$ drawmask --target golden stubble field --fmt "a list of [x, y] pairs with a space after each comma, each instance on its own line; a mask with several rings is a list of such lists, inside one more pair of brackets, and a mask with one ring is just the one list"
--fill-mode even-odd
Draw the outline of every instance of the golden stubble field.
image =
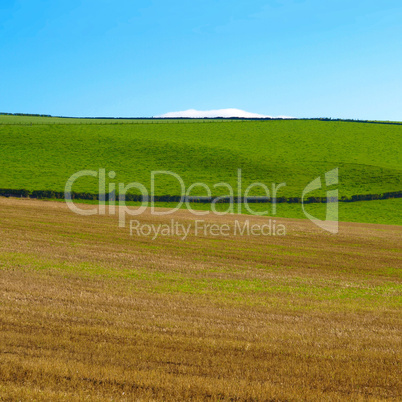
[[[77, 216], [62, 203], [0, 198], [0, 400], [362, 400], [401, 400], [401, 227], [363, 224], [340, 224], [339, 235], [326, 234], [307, 221], [275, 219], [286, 226], [287, 236], [249, 236], [207, 237], [190, 235], [185, 241], [173, 236], [160, 237], [153, 241], [150, 237], [130, 235], [128, 228], [119, 228], [115, 216]], [[260, 224], [268, 219], [248, 216], [209, 216], [196, 219], [233, 225], [235, 219]], [[147, 223], [169, 223], [172, 216], [154, 217], [147, 210], [138, 220]], [[180, 211], [173, 216], [180, 223], [193, 223], [196, 218], [186, 211]]]

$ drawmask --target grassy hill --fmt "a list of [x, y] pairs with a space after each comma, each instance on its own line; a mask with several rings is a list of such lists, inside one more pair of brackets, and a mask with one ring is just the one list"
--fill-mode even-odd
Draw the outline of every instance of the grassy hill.
[[[402, 164], [399, 151], [402, 147], [402, 126], [395, 125], [362, 123], [294, 120], [290, 121], [154, 120], [109, 120], [6, 116], [0, 116], [0, 166], [1, 172], [0, 187], [63, 191], [66, 180], [74, 173], [83, 169], [97, 170], [103, 168], [117, 172], [114, 182], [140, 182], [149, 188], [151, 170], [167, 170], [180, 174], [187, 187], [196, 182], [204, 182], [212, 188], [214, 183], [226, 182], [236, 187], [237, 169], [241, 167], [244, 187], [253, 182], [262, 182], [268, 184], [286, 182], [286, 187], [281, 189], [281, 195], [299, 197], [303, 188], [313, 179], [338, 166], [340, 181], [339, 185], [340, 195], [378, 193], [401, 190]], [[156, 190], [157, 194], [180, 194], [180, 188], [174, 179], [168, 180], [160, 178]], [[78, 181], [73, 190], [80, 191], [97, 192], [96, 179]], [[198, 188], [199, 195], [205, 194]]]

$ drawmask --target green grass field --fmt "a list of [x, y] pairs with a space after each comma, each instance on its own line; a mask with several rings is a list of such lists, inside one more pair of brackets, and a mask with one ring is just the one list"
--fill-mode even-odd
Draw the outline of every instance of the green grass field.
[[[402, 198], [395, 199], [339, 203], [339, 222], [357, 222], [391, 225], [402, 225]], [[272, 204], [248, 204], [252, 211], [261, 213], [261, 216], [297, 219], [305, 219], [301, 204], [291, 204], [285, 203], [276, 205], [276, 210], [273, 214]], [[306, 211], [317, 218], [323, 220], [326, 218], [326, 204], [317, 203], [313, 204], [309, 204], [305, 206]], [[209, 211], [213, 213], [210, 204], [194, 203], [190, 203], [191, 210], [200, 211]], [[154, 206], [157, 208], [166, 208], [170, 210], [174, 209], [179, 204], [168, 202], [155, 202]], [[216, 204], [216, 210], [220, 212], [226, 212], [230, 206], [229, 204]], [[76, 200], [75, 202], [81, 204], [91, 204], [96, 205], [99, 201], [91, 200]], [[141, 202], [126, 202], [127, 206], [133, 209], [141, 206]], [[244, 205], [243, 203], [241, 209], [241, 214], [251, 215]], [[238, 205], [234, 204], [234, 213], [237, 213]], [[187, 209], [187, 205], [183, 204], [180, 209]]]
[[[0, 188], [63, 191], [67, 179], [75, 172], [86, 169], [97, 171], [100, 167], [117, 173], [113, 183], [141, 182], [150, 190], [150, 172], [154, 170], [169, 170], [181, 176], [187, 188], [193, 183], [200, 182], [206, 183], [216, 195], [227, 194], [226, 189], [214, 189], [213, 184], [221, 182], [229, 183], [237, 194], [237, 170], [242, 169], [243, 192], [250, 183], [261, 182], [271, 188], [272, 183], [287, 183], [278, 192], [278, 196], [300, 197], [304, 187], [315, 178], [334, 168], [339, 167], [339, 196], [399, 191], [401, 187], [402, 161], [398, 150], [402, 148], [402, 126], [382, 124], [298, 120], [266, 121], [186, 120], [142, 120], [76, 119], [2, 115], [0, 119], [0, 167], [1, 171]], [[367, 203], [362, 209], [349, 205], [344, 207], [346, 219], [381, 223], [398, 221], [398, 202]], [[177, 179], [161, 176], [156, 180], [155, 195], [181, 194]], [[82, 178], [75, 183], [73, 191], [98, 192], [96, 178]], [[300, 217], [301, 206], [285, 206], [280, 216]], [[205, 190], [198, 187], [191, 193], [195, 195], [206, 195]], [[308, 194], [325, 196], [325, 186], [321, 190]], [[378, 219], [372, 215], [384, 210], [385, 217]], [[260, 189], [249, 195], [263, 195]]]

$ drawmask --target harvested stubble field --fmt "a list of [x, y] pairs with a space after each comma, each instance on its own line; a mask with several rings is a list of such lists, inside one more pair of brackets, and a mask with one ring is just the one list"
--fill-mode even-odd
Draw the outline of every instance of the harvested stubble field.
[[[192, 234], [184, 241], [176, 237], [161, 237], [153, 242], [150, 237], [130, 236], [128, 228], [120, 229], [115, 216], [77, 216], [62, 203], [0, 198], [0, 400], [182, 400], [364, 400], [401, 399], [400, 367], [401, 325], [401, 260], [400, 247], [401, 227], [341, 222], [339, 235], [327, 235], [307, 221], [282, 219], [276, 221], [286, 225], [287, 236], [261, 236], [197, 237]], [[261, 224], [268, 219], [246, 216], [206, 216], [205, 221], [233, 224], [235, 219]], [[156, 217], [147, 212], [138, 219], [148, 223], [169, 223], [172, 216]], [[191, 223], [197, 218], [182, 210], [173, 215], [177, 221]]]

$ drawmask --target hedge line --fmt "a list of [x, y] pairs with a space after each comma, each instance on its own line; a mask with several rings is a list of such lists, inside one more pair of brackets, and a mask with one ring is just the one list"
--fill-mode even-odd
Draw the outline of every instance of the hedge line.
[[326, 117], [300, 118], [291, 117], [287, 118], [275, 117], [255, 118], [235, 117], [237, 116], [229, 117], [211, 117], [213, 118], [206, 117], [200, 118], [178, 117], [167, 117], [163, 118], [153, 117], [107, 117], [103, 116], [93, 117], [80, 117], [58, 116], [54, 116], [46, 114], [13, 113], [0, 112], [0, 115], [22, 116], [35, 117], [54, 117], [66, 119], [73, 119], [100, 120], [104, 119], [111, 120], [153, 120], [151, 121], [160, 120], [185, 120], [189, 121], [204, 120], [223, 120], [221, 121], [230, 120], [250, 121], [273, 120], [304, 120], [342, 122], [367, 123], [374, 124], [379, 124], [402, 125], [402, 122], [384, 121], [361, 120], [357, 119], [346, 119]]
[[[0, 196], [9, 197], [38, 198], [36, 199], [65, 199], [65, 193], [48, 190], [33, 190], [33, 191], [22, 189], [0, 189]], [[376, 200], [381, 200], [393, 198], [402, 198], [402, 191], [388, 192], [380, 194], [367, 194], [353, 195], [349, 197], [342, 196], [340, 199], [332, 198], [328, 202], [350, 202]], [[82, 192], [72, 192], [70, 198], [80, 200], [109, 200], [113, 194], [97, 194]], [[196, 203], [211, 203], [215, 200], [220, 203], [227, 203], [231, 202], [230, 197], [220, 197], [216, 196], [210, 197], [192, 197], [187, 197], [188, 201]], [[247, 201], [248, 203], [271, 203], [272, 199], [265, 197], [247, 197], [247, 200], [243, 197], [234, 197], [233, 202], [235, 203]], [[155, 202], [180, 202], [182, 196], [176, 195], [155, 195], [153, 198]], [[301, 203], [301, 197], [277, 197], [276, 203]], [[327, 197], [310, 197], [304, 200], [305, 203], [328, 203]], [[126, 194], [125, 201], [143, 201], [142, 195], [130, 194]], [[115, 195], [116, 200], [118, 200], [118, 195]], [[151, 199], [148, 196], [148, 201]]]

